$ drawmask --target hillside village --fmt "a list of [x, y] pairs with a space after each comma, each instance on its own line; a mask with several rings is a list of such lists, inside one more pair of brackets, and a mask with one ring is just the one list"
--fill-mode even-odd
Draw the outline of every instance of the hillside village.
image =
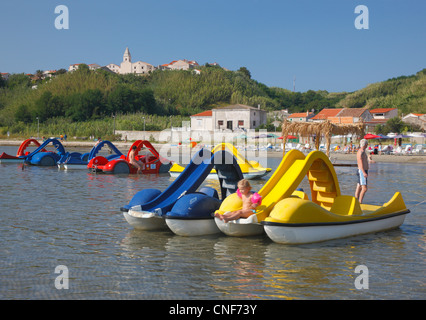
[[[145, 75], [155, 70], [192, 70], [198, 75], [201, 71], [199, 69], [200, 65], [196, 61], [183, 59], [173, 61], [169, 63], [163, 64], [156, 67], [149, 63], [141, 61], [132, 62], [132, 57], [129, 49], [127, 46], [123, 55], [123, 59], [120, 65], [113, 63], [104, 66], [94, 63], [87, 64], [90, 70], [95, 70], [102, 69], [106, 71], [124, 75], [125, 74]], [[40, 72], [42, 74], [26, 74], [33, 80], [41, 80], [55, 76], [58, 72], [58, 70], [48, 70]], [[82, 63], [74, 63], [69, 66], [67, 71], [70, 72], [76, 71]], [[2, 76], [6, 81], [10, 75], [9, 73], [1, 73]], [[217, 62], [209, 65], [218, 66]]]
[[[198, 69], [199, 65], [196, 61], [183, 59], [184, 60], [175, 60], [169, 63], [160, 65], [156, 67], [146, 62], [140, 61], [132, 62], [132, 57], [129, 48], [127, 47], [123, 55], [123, 59], [119, 66], [118, 64], [112, 63], [102, 67], [96, 63], [88, 64], [90, 70], [94, 70], [102, 68], [102, 69], [119, 74], [128, 74], [143, 75], [148, 74], [153, 71], [158, 69], [161, 70], [194, 70], [195, 73], [200, 73], [200, 70]], [[68, 69], [68, 71], [74, 71], [78, 69], [80, 63], [75, 64], [71, 64]]]

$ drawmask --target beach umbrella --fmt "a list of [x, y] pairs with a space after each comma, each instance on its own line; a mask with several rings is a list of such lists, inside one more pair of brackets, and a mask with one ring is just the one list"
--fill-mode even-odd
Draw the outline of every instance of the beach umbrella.
[[395, 139], [404, 138], [409, 138], [410, 136], [409, 135], [399, 134], [397, 135], [396, 135], [390, 138], [397, 138]]
[[364, 137], [364, 139], [380, 139], [381, 137], [377, 135], [371, 134], [366, 134]]
[[244, 134], [241, 134], [235, 137], [236, 138], [240, 139], [244, 139], [248, 138], [248, 136]]
[[408, 135], [411, 137], [424, 138], [426, 137], [426, 134], [424, 133], [421, 133], [417, 134], [412, 134]]
[[381, 137], [377, 139], [391, 139], [393, 138], [382, 134], [379, 134], [377, 135]]

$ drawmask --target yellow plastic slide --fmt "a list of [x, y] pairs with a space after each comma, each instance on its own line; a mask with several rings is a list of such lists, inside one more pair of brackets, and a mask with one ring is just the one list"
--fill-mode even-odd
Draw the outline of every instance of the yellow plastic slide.
[[[336, 197], [340, 195], [340, 189], [335, 171], [333, 166], [325, 154], [320, 151], [313, 151], [306, 156], [299, 150], [293, 149], [286, 153], [279, 166], [270, 178], [258, 193], [262, 196], [262, 204], [256, 208], [257, 222], [263, 221], [269, 214], [277, 202], [292, 195], [303, 179], [307, 175], [310, 184], [312, 201], [327, 209], [330, 209]], [[226, 198], [216, 212], [222, 214], [228, 211], [234, 211], [242, 208], [242, 201], [235, 192]], [[306, 199], [306, 194], [303, 195]]]
[[[242, 172], [245, 177], [250, 176], [249, 178], [259, 178], [265, 175], [271, 171], [271, 168], [265, 168], [256, 161], [249, 161], [237, 150], [233, 144], [227, 143], [220, 143], [213, 148], [212, 153], [222, 150], [228, 149], [233, 155], [237, 159], [237, 163], [239, 164]], [[170, 170], [171, 173], [181, 173], [185, 168], [175, 163], [174, 163]], [[212, 168], [211, 174], [215, 174], [216, 170]]]

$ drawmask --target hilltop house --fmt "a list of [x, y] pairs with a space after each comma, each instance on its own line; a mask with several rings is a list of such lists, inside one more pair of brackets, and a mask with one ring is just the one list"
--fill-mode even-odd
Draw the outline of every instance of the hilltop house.
[[210, 130], [229, 131], [254, 129], [263, 124], [266, 124], [266, 118], [267, 112], [260, 109], [260, 106], [256, 108], [246, 105], [236, 104], [223, 107], [217, 108], [197, 114], [191, 116], [191, 130]]
[[369, 127], [374, 127], [378, 125], [385, 125], [388, 120], [390, 119], [398, 116], [398, 109], [396, 108], [376, 108], [378, 109], [373, 109], [369, 110], [372, 116], [371, 120], [366, 121], [366, 125]]
[[426, 124], [426, 114], [414, 113], [410, 113], [402, 118], [402, 122], [418, 125], [420, 126], [422, 130], [425, 130]]
[[314, 113], [312, 112], [307, 111], [306, 113], [296, 113], [290, 114], [287, 118], [288, 121], [293, 122], [309, 122], [307, 121], [313, 117], [314, 117]]
[[361, 121], [366, 122], [370, 121], [372, 119], [372, 115], [371, 114], [367, 108], [342, 108], [335, 116], [331, 116], [327, 119], [332, 123], [341, 124], [349, 124], [356, 123]]
[[9, 80], [8, 79], [10, 75], [10, 73], [1, 73], [1, 77], [5, 80]]
[[386, 121], [390, 119], [398, 116], [398, 109], [396, 108], [378, 108], [376, 109], [371, 109], [370, 112], [372, 115], [374, 120], [378, 120], [382, 119], [386, 120]]
[[328, 118], [337, 116], [338, 113], [343, 110], [342, 108], [338, 108], [334, 109], [330, 108], [331, 109], [325, 108], [318, 113], [318, 114], [311, 118], [312, 121], [315, 122], [323, 122], [327, 120], [328, 120]]
[[175, 60], [167, 64], [160, 65], [159, 68], [162, 70], [188, 70], [197, 68], [200, 65], [195, 61], [191, 61], [184, 59], [182, 60]]
[[122, 74], [131, 74], [129, 73], [141, 75], [142, 74], [147, 74], [155, 70], [154, 66], [150, 64], [145, 62], [139, 61], [133, 63], [129, 49], [128, 50], [128, 46], [125, 51], [123, 56], [123, 60], [121, 63], [119, 73]]

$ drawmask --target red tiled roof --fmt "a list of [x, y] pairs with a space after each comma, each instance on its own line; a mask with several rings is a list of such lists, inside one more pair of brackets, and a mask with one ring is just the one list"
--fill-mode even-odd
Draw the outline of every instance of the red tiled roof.
[[287, 118], [298, 118], [310, 116], [314, 113], [310, 112], [308, 116], [306, 112], [302, 112], [304, 113], [294, 113], [288, 116], [290, 117]]
[[207, 110], [209, 111], [205, 111], [191, 116], [192, 117], [211, 117], [212, 115], [212, 110]]
[[344, 108], [339, 112], [337, 116], [340, 117], [359, 117], [365, 112], [369, 110], [365, 108], [364, 108]]
[[315, 120], [323, 120], [328, 118], [329, 117], [333, 117], [337, 115], [342, 109], [343, 108], [340, 108], [336, 109], [324, 109], [322, 110], [316, 115], [312, 118], [310, 119]]
[[374, 109], [370, 110], [370, 113], [384, 113], [397, 109], [395, 108], [376, 108], [378, 109]]

